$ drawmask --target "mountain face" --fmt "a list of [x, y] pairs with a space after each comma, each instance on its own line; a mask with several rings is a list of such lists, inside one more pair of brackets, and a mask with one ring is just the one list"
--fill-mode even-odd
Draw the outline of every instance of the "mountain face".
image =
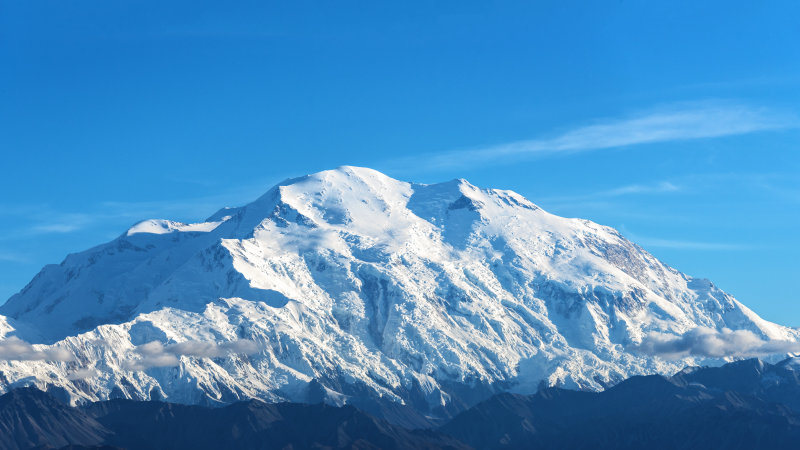
[[695, 328], [747, 330], [762, 340], [797, 341], [798, 331], [767, 322], [706, 280], [691, 278], [663, 264], [612, 229], [588, 221], [553, 216], [514, 192], [478, 188], [461, 179], [429, 186], [398, 181], [370, 169], [345, 167], [283, 182], [247, 206], [222, 209], [202, 223], [187, 224], [158, 219], [141, 222], [111, 242], [67, 257], [61, 264], [46, 266], [26, 287], [0, 308], [0, 345], [28, 346], [23, 356], [0, 361], [0, 389], [32, 384], [60, 392], [72, 403], [116, 398], [155, 399], [188, 404], [223, 404], [245, 399], [353, 404], [408, 425], [422, 426], [427, 419], [448, 417], [497, 392], [533, 393], [542, 385], [596, 391], [635, 374], [674, 373], [686, 365], [703, 362], [692, 356], [672, 362], [635, 350], [649, 332], [677, 336]]
[[531, 396], [505, 393], [493, 397], [458, 415], [439, 430], [477, 448], [486, 449], [526, 449], [530, 448], [567, 449], [698, 449], [792, 448], [796, 446], [800, 436], [800, 410], [797, 401], [800, 391], [796, 358], [774, 365], [753, 359], [728, 364], [720, 368], [689, 368], [669, 378], [656, 375], [633, 377], [600, 393], [570, 391], [557, 388], [547, 388]]

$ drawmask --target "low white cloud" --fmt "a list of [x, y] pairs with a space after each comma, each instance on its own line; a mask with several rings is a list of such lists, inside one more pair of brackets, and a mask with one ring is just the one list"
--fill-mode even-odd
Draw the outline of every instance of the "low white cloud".
[[67, 377], [68, 380], [73, 381], [81, 380], [98, 376], [100, 373], [99, 371], [93, 368], [80, 368], [69, 374]]
[[139, 358], [128, 360], [125, 364], [128, 370], [144, 370], [156, 367], [170, 367], [179, 365], [180, 356], [188, 356], [200, 358], [216, 358], [234, 354], [250, 354], [257, 353], [261, 347], [253, 341], [247, 340], [240, 340], [220, 343], [196, 341], [188, 341], [165, 346], [156, 340], [139, 346], [133, 351]]
[[646, 336], [640, 344], [633, 347], [635, 351], [669, 359], [679, 359], [692, 356], [715, 358], [734, 357], [752, 357], [783, 353], [793, 353], [800, 352], [800, 342], [781, 340], [765, 340], [749, 330], [733, 330], [725, 328], [721, 330], [717, 330], [705, 327], [697, 327], [681, 335], [676, 335], [661, 333], [652, 333]]
[[12, 336], [0, 341], [0, 359], [5, 360], [34, 361], [38, 360], [43, 361], [72, 361], [75, 359], [74, 355], [65, 349], [57, 347], [48, 347], [39, 349], [15, 336]]

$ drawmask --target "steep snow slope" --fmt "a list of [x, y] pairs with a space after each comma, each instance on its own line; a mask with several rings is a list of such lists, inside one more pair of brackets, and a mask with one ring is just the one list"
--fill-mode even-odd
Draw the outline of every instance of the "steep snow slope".
[[[706, 280], [694, 279], [666, 266], [610, 228], [587, 221], [553, 216], [512, 191], [478, 189], [462, 179], [429, 186], [400, 182], [368, 168], [344, 167], [284, 182], [244, 207], [223, 209], [203, 223], [188, 224], [159, 220], [141, 222], [112, 242], [69, 256], [59, 265], [49, 265], [1, 308], [0, 330], [31, 342], [64, 348], [76, 355], [76, 361], [0, 361], [0, 380], [5, 388], [23, 383], [57, 386], [74, 399], [161, 398], [184, 403], [222, 402], [249, 397], [297, 401], [324, 398], [331, 403], [380, 401], [406, 404], [428, 415], [446, 415], [498, 389], [533, 393], [541, 383], [595, 390], [633, 374], [673, 372], [694, 360], [669, 362], [631, 350], [651, 331], [677, 335], [698, 326], [750, 330], [763, 339], [797, 340], [798, 331], [765, 321]], [[253, 340], [259, 349], [250, 352], [185, 350], [190, 343], [234, 343]], [[177, 366], [149, 361], [158, 357], [138, 347], [154, 340], [163, 343]]]

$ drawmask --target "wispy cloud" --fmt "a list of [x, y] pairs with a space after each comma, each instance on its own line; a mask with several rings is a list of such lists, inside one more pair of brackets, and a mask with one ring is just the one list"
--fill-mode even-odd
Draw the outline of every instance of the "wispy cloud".
[[765, 340], [748, 330], [733, 330], [725, 328], [721, 330], [717, 330], [705, 327], [697, 327], [681, 335], [674, 335], [662, 333], [651, 333], [644, 338], [641, 344], [633, 347], [636, 351], [669, 359], [679, 359], [691, 356], [695, 356], [715, 358], [732, 357], [751, 357], [782, 353], [791, 353], [800, 352], [800, 342], [779, 340]]
[[681, 104], [620, 119], [603, 120], [593, 124], [574, 128], [553, 137], [519, 141], [482, 148], [458, 151], [452, 151], [429, 155], [421, 165], [419, 158], [415, 158], [416, 167], [422, 166], [434, 169], [466, 167], [478, 164], [508, 162], [531, 156], [561, 153], [570, 153], [673, 141], [713, 138], [800, 126], [800, 121], [794, 114], [763, 108], [725, 103], [698, 102]]
[[53, 347], [39, 349], [15, 336], [12, 336], [0, 341], [0, 359], [31, 361], [37, 360], [52, 361], [73, 361], [75, 358], [73, 354], [63, 348]]
[[13, 223], [19, 223], [18, 227], [0, 238], [0, 240], [17, 239], [21, 237], [72, 233], [102, 227], [114, 227], [115, 234], [120, 234], [128, 227], [139, 221], [152, 218], [197, 221], [209, 216], [222, 207], [238, 205], [256, 199], [277, 181], [264, 181], [266, 182], [249, 184], [236, 188], [227, 188], [218, 194], [204, 196], [136, 202], [106, 201], [88, 207], [82, 211], [66, 211], [47, 205], [0, 205], [0, 217], [5, 216], [14, 218]]
[[69, 213], [65, 214], [55, 214], [48, 223], [40, 223], [31, 227], [31, 231], [36, 234], [61, 233], [70, 233], [83, 228], [92, 222], [93, 218], [91, 215], [78, 213]]
[[659, 183], [650, 185], [634, 184], [628, 185], [596, 193], [595, 196], [606, 197], [614, 197], [633, 194], [639, 194], [660, 193], [681, 191], [680, 187], [668, 181], [663, 181]]
[[11, 252], [0, 251], [0, 261], [13, 262], [18, 262], [20, 263], [29, 262], [29, 258], [25, 255], [20, 254]]
[[795, 203], [800, 203], [800, 187], [798, 187], [796, 181], [794, 186], [784, 186], [773, 183], [762, 182], [757, 186], [761, 189], [768, 192], [772, 195], [788, 202]]
[[538, 201], [544, 204], [568, 204], [586, 202], [626, 196], [631, 195], [653, 194], [672, 193], [682, 191], [682, 186], [677, 185], [669, 181], [662, 181], [657, 183], [647, 184], [629, 184], [607, 189], [592, 191], [575, 195], [568, 195], [538, 198]]
[[253, 341], [243, 340], [219, 343], [195, 341], [188, 341], [165, 346], [156, 340], [136, 347], [134, 353], [138, 358], [126, 361], [126, 369], [138, 371], [156, 367], [170, 367], [179, 365], [180, 356], [190, 356], [200, 358], [215, 358], [235, 354], [250, 354], [257, 353], [261, 347]]
[[661, 248], [676, 249], [693, 250], [716, 251], [732, 251], [753, 250], [760, 247], [751, 245], [731, 243], [709, 242], [699, 241], [677, 240], [637, 236], [629, 235], [628, 238], [639, 245], [646, 248]]

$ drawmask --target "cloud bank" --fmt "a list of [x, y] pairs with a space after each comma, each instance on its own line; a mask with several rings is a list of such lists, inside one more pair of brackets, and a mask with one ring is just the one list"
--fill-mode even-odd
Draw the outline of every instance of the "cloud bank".
[[800, 342], [777, 340], [764, 340], [749, 330], [733, 330], [725, 328], [721, 330], [717, 330], [705, 327], [697, 327], [679, 336], [661, 333], [651, 333], [639, 345], [635, 346], [634, 350], [644, 353], [669, 359], [680, 359], [685, 357], [694, 356], [714, 358], [733, 357], [754, 357], [772, 354], [800, 352]]
[[15, 336], [12, 336], [0, 341], [0, 359], [7, 360], [32, 361], [71, 361], [75, 360], [74, 355], [65, 349], [56, 347], [46, 348], [42, 350], [38, 350], [32, 345], [22, 340]]
[[137, 371], [157, 367], [170, 367], [179, 365], [180, 356], [188, 356], [200, 358], [216, 358], [234, 354], [251, 354], [256, 353], [260, 350], [260, 346], [252, 340], [240, 340], [221, 343], [194, 341], [188, 341], [165, 346], [156, 340], [136, 347], [134, 353], [140, 357], [134, 360], [128, 360], [125, 364], [126, 369]]

